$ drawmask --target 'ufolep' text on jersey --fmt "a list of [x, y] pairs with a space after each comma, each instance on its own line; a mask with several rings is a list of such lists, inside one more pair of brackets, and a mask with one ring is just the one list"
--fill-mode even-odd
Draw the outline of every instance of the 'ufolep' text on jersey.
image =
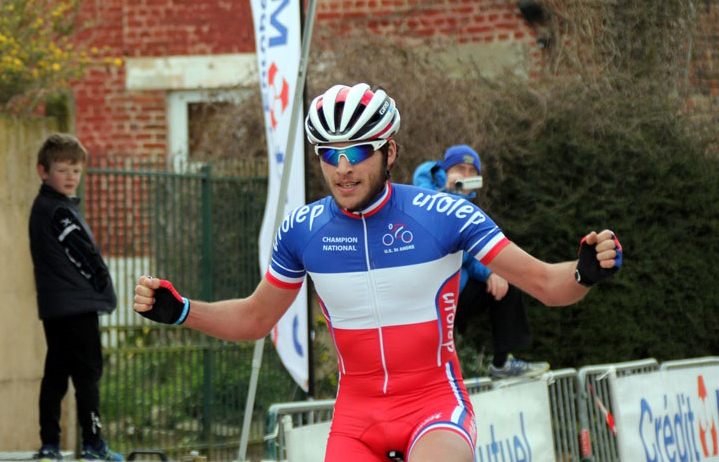
[[286, 217], [277, 234], [267, 279], [278, 287], [298, 288], [307, 272], [312, 278], [338, 354], [341, 375], [377, 375], [381, 392], [391, 391], [393, 374], [439, 367], [455, 356], [452, 332], [462, 254], [465, 250], [486, 264], [509, 242], [494, 222], [475, 205], [458, 197], [411, 186], [389, 184], [373, 204], [361, 213], [350, 213], [338, 207], [331, 197], [297, 208]]

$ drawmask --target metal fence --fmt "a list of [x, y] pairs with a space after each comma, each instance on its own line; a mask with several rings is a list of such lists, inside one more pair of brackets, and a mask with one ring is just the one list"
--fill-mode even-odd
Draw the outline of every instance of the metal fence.
[[[576, 410], [577, 388], [577, 373], [575, 369], [564, 369], [550, 372], [543, 377], [548, 385], [555, 450], [559, 461], [579, 461], [579, 453], [577, 437], [579, 427]], [[285, 432], [287, 425], [283, 425], [283, 420], [287, 419], [293, 427], [298, 427], [331, 421], [335, 400], [321, 400], [300, 402], [277, 403], [270, 406], [267, 413], [266, 439], [267, 443], [267, 455], [270, 460], [279, 461], [287, 460], [286, 436]], [[528, 379], [508, 379], [500, 381], [494, 381], [487, 377], [467, 378], [464, 382], [470, 395], [488, 392], [501, 387], [511, 386], [515, 384], [525, 383]]]
[[283, 418], [290, 418], [292, 425], [300, 427], [303, 426], [332, 421], [335, 399], [323, 400], [287, 403], [277, 403], [270, 406], [267, 413], [266, 419], [267, 423], [266, 427], [267, 433], [265, 437], [267, 444], [267, 456], [272, 460], [280, 461], [287, 460], [287, 454], [285, 440], [285, 431], [286, 425], [283, 425]]
[[[548, 372], [539, 379], [546, 381], [549, 395], [553, 441], [557, 462], [619, 462], [616, 438], [602, 409], [612, 412], [608, 377], [609, 373], [621, 376], [651, 372], [659, 369], [659, 364], [654, 358], [635, 361], [582, 367], [578, 371], [571, 368]], [[299, 427], [331, 420], [334, 400], [272, 404], [267, 412], [267, 426], [268, 457], [276, 461], [287, 460], [283, 419], [291, 419], [292, 426]], [[485, 393], [501, 387], [510, 387], [533, 379], [510, 379], [495, 381], [483, 377], [464, 380], [469, 394]], [[666, 363], [668, 368], [692, 367], [699, 365], [714, 365], [719, 363], [719, 357], [706, 358]], [[580, 448], [580, 443], [589, 445]]]
[[659, 363], [652, 358], [642, 360], [611, 364], [587, 366], [579, 369], [577, 376], [580, 399], [578, 400], [581, 423], [580, 435], [582, 439], [582, 461], [618, 462], [619, 458], [615, 431], [612, 420], [607, 417], [613, 414], [608, 376], [611, 372], [618, 377], [655, 371], [659, 369]]
[[[84, 178], [83, 191], [85, 214], [110, 269], [118, 296], [118, 308], [112, 315], [101, 318], [105, 366], [101, 387], [101, 409], [105, 436], [113, 449], [125, 453], [135, 450], [159, 450], [177, 460], [195, 450], [212, 461], [236, 460], [251, 368], [253, 345], [220, 341], [189, 329], [152, 323], [133, 312], [134, 287], [139, 275], [148, 274], [172, 280], [179, 291], [189, 297], [208, 301], [249, 295], [260, 279], [257, 242], [266, 196], [266, 177], [257, 175], [257, 165], [223, 166], [202, 165], [183, 172], [170, 171], [160, 161], [122, 157], [122, 164], [101, 156], [94, 156]], [[306, 398], [281, 365], [271, 342], [267, 342], [255, 406], [248, 456], [263, 455], [264, 412], [271, 402]]]
[[579, 446], [577, 437], [579, 428], [577, 405], [577, 373], [575, 369], [569, 368], [555, 371], [550, 371], [547, 375], [548, 389], [550, 401], [550, 408], [555, 450], [558, 462], [568, 462], [578, 460]]

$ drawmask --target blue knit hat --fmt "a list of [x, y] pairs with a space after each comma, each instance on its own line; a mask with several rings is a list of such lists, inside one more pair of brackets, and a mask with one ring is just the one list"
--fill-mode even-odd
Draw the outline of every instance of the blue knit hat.
[[445, 152], [444, 158], [441, 164], [442, 169], [446, 171], [453, 166], [460, 163], [466, 163], [474, 165], [477, 170], [478, 174], [481, 173], [481, 163], [477, 152], [467, 145], [457, 145], [448, 148]]

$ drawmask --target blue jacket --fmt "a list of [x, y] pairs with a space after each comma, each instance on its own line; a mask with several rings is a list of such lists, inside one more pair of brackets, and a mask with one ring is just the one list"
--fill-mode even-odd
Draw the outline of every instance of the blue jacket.
[[413, 185], [437, 191], [446, 191], [445, 184], [446, 186], [447, 177], [446, 173], [441, 167], [441, 162], [437, 161], [429, 161], [423, 163], [418, 166], [413, 175]]
[[[446, 191], [445, 187], [447, 178], [446, 172], [440, 166], [441, 162], [437, 161], [430, 161], [422, 163], [418, 166], [413, 175], [413, 185], [436, 191]], [[463, 257], [461, 277], [459, 290], [462, 291], [470, 277], [481, 282], [486, 282], [491, 272], [489, 269], [469, 254], [464, 253]], [[459, 196], [469, 200], [474, 196]]]

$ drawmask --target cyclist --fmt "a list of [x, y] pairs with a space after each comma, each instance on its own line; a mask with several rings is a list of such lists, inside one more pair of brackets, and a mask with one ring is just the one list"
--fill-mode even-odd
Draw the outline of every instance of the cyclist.
[[[311, 204], [302, 206], [287, 215], [275, 237], [271, 262], [264, 278], [248, 298], [212, 302], [191, 301], [179, 295], [170, 282], [141, 275], [136, 289], [134, 310], [158, 322], [181, 324], [226, 340], [243, 341], [264, 338], [294, 300], [307, 273], [312, 277], [338, 353], [340, 377], [333, 421], [325, 455], [325, 462], [386, 462], [389, 451], [402, 451], [408, 462], [444, 460], [448, 462], [473, 461], [476, 436], [474, 416], [461, 375], [452, 337], [462, 255], [466, 251], [503, 277], [548, 305], [564, 305], [579, 301], [589, 290], [588, 286], [613, 274], [621, 264], [621, 247], [611, 231], [591, 232], [581, 241], [578, 261], [550, 264], [534, 258], [509, 241], [491, 219], [475, 205], [454, 196], [389, 182], [389, 174], [397, 158], [398, 147], [393, 138], [400, 126], [400, 115], [393, 99], [380, 89], [372, 91], [366, 83], [351, 87], [336, 85], [312, 100], [305, 123], [306, 134], [320, 160], [321, 170], [332, 195]], [[400, 225], [412, 232], [412, 238], [396, 239], [387, 246], [382, 237], [390, 231], [389, 225]]]

